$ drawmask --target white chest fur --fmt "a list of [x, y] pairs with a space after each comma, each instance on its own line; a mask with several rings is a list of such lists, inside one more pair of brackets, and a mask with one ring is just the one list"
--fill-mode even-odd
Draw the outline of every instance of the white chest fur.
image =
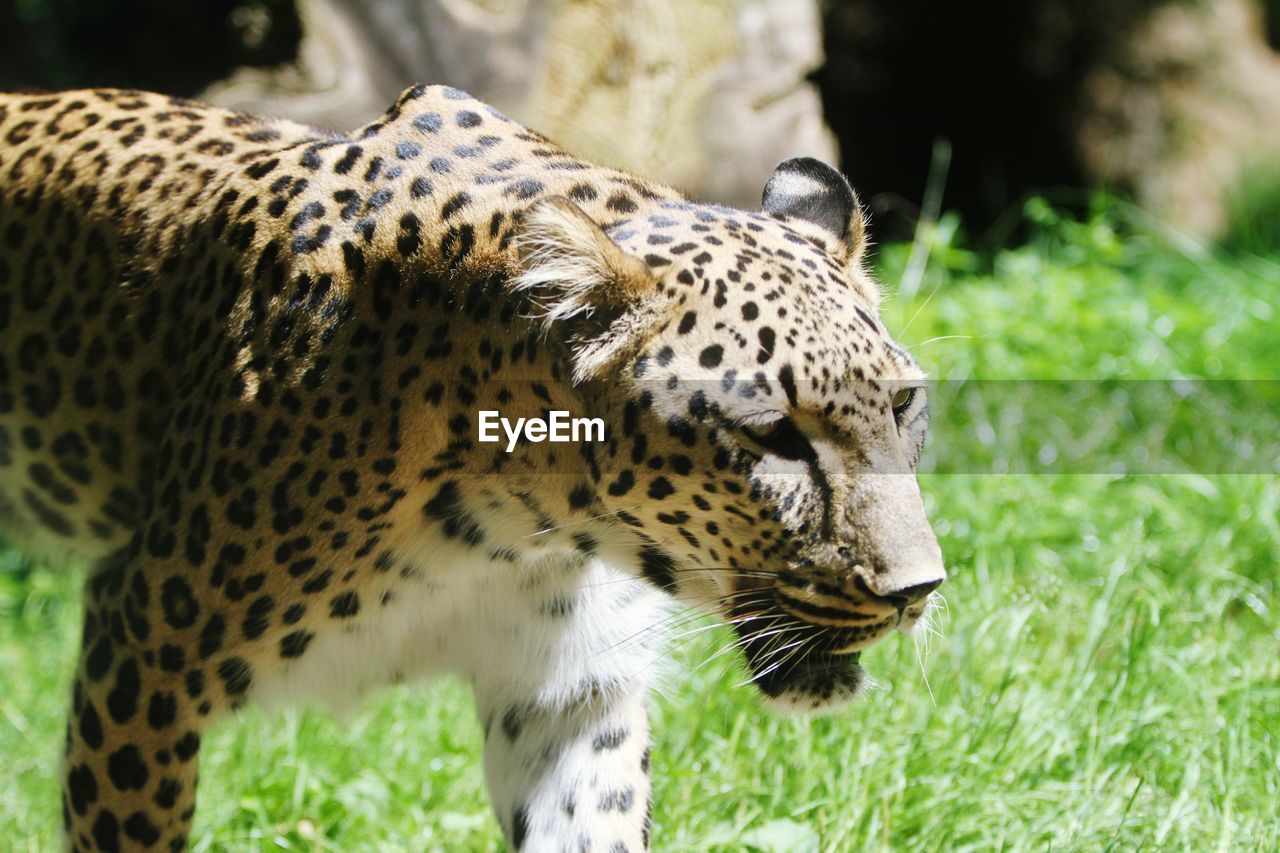
[[258, 666], [251, 699], [269, 707], [313, 701], [342, 712], [378, 687], [444, 672], [458, 673], [491, 698], [556, 706], [570, 701], [591, 684], [604, 690], [646, 680], [660, 654], [662, 627], [669, 600], [643, 582], [598, 560], [560, 553], [529, 561], [492, 560], [477, 552], [443, 546], [429, 556], [419, 553], [412, 570], [388, 572], [385, 582], [361, 594], [369, 603], [358, 618], [319, 630], [302, 657]]

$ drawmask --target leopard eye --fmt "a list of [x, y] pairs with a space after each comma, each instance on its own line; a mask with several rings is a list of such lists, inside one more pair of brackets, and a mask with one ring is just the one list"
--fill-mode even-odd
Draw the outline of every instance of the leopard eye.
[[808, 440], [790, 418], [783, 417], [768, 424], [757, 427], [741, 427], [739, 431], [753, 443], [768, 453], [790, 460], [808, 459], [814, 457], [814, 451]]
[[902, 425], [904, 417], [914, 401], [918, 389], [915, 387], [904, 387], [898, 389], [894, 394], [891, 401], [892, 409], [895, 420], [900, 427]]

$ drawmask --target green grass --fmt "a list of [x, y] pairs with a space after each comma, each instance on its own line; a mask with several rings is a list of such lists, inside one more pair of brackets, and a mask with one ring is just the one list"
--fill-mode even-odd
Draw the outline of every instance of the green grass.
[[[938, 636], [928, 644], [890, 639], [863, 658], [883, 688], [837, 716], [812, 719], [779, 718], [763, 709], [728, 656], [713, 657], [724, 634], [676, 643], [664, 692], [655, 700], [656, 848], [664, 850], [848, 850], [884, 848], [937, 850], [1280, 849], [1280, 594], [1280, 476], [1183, 473], [1175, 476], [990, 474], [1000, 448], [953, 466], [974, 473], [924, 475], [921, 484], [951, 572]], [[1083, 222], [1064, 221], [1044, 206], [1032, 206], [1041, 227], [1029, 246], [1000, 253], [988, 264], [940, 238], [912, 300], [888, 302], [885, 317], [937, 378], [1279, 379], [1280, 265], [1254, 257], [1188, 253], [1143, 230], [1123, 227], [1123, 209], [1100, 209]], [[464, 687], [447, 683], [386, 693], [348, 721], [313, 712], [267, 717], [250, 711], [205, 739], [197, 833], [198, 849], [501, 849], [500, 836], [485, 799], [479, 763], [481, 740]], [[65, 688], [77, 641], [76, 578], [0, 556], [0, 776], [0, 837], [22, 849], [47, 850], [57, 842], [56, 768]], [[985, 414], [964, 406], [935, 412], [940, 434], [963, 437]], [[886, 246], [879, 259], [886, 282], [901, 281], [910, 247]], [[1113, 458], [1135, 452], [1143, 434], [1119, 428], [1105, 436]], [[1267, 415], [1246, 399], [1223, 417], [1243, 421]], [[1029, 400], [1022, 435], [1050, 428]]]

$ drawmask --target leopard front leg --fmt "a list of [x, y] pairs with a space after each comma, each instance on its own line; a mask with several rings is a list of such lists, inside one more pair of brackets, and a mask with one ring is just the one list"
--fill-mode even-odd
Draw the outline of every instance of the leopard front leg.
[[478, 697], [486, 725], [485, 771], [494, 809], [513, 850], [618, 853], [643, 851], [649, 848], [650, 772], [646, 690], [642, 687], [609, 699], [589, 696], [558, 708], [519, 703], [488, 704]]
[[[202, 732], [219, 703], [212, 703], [195, 645], [186, 648], [171, 641], [174, 636], [155, 623], [157, 598], [166, 593], [151, 587], [147, 566], [123, 553], [106, 561], [95, 573], [86, 590], [83, 640], [68, 722], [63, 769], [63, 808], [66, 848], [73, 850], [185, 850], [194, 809], [198, 751]], [[185, 602], [169, 601], [172, 613], [186, 620]]]

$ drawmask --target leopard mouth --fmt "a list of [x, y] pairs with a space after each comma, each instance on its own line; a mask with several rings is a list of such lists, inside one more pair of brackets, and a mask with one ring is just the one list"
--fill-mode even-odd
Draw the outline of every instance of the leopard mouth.
[[848, 654], [868, 648], [900, 626], [903, 620], [905, 603], [875, 595], [858, 577], [850, 584], [783, 571], [779, 574], [771, 591], [772, 605], [798, 622], [812, 626], [823, 633], [827, 650], [835, 654]]
[[902, 624], [903, 612], [895, 608], [865, 606], [860, 610], [822, 606], [798, 597], [794, 597], [783, 590], [775, 590], [775, 600], [778, 608], [799, 623], [810, 626], [821, 633], [826, 651], [836, 655], [847, 655], [859, 652], [873, 645]]

